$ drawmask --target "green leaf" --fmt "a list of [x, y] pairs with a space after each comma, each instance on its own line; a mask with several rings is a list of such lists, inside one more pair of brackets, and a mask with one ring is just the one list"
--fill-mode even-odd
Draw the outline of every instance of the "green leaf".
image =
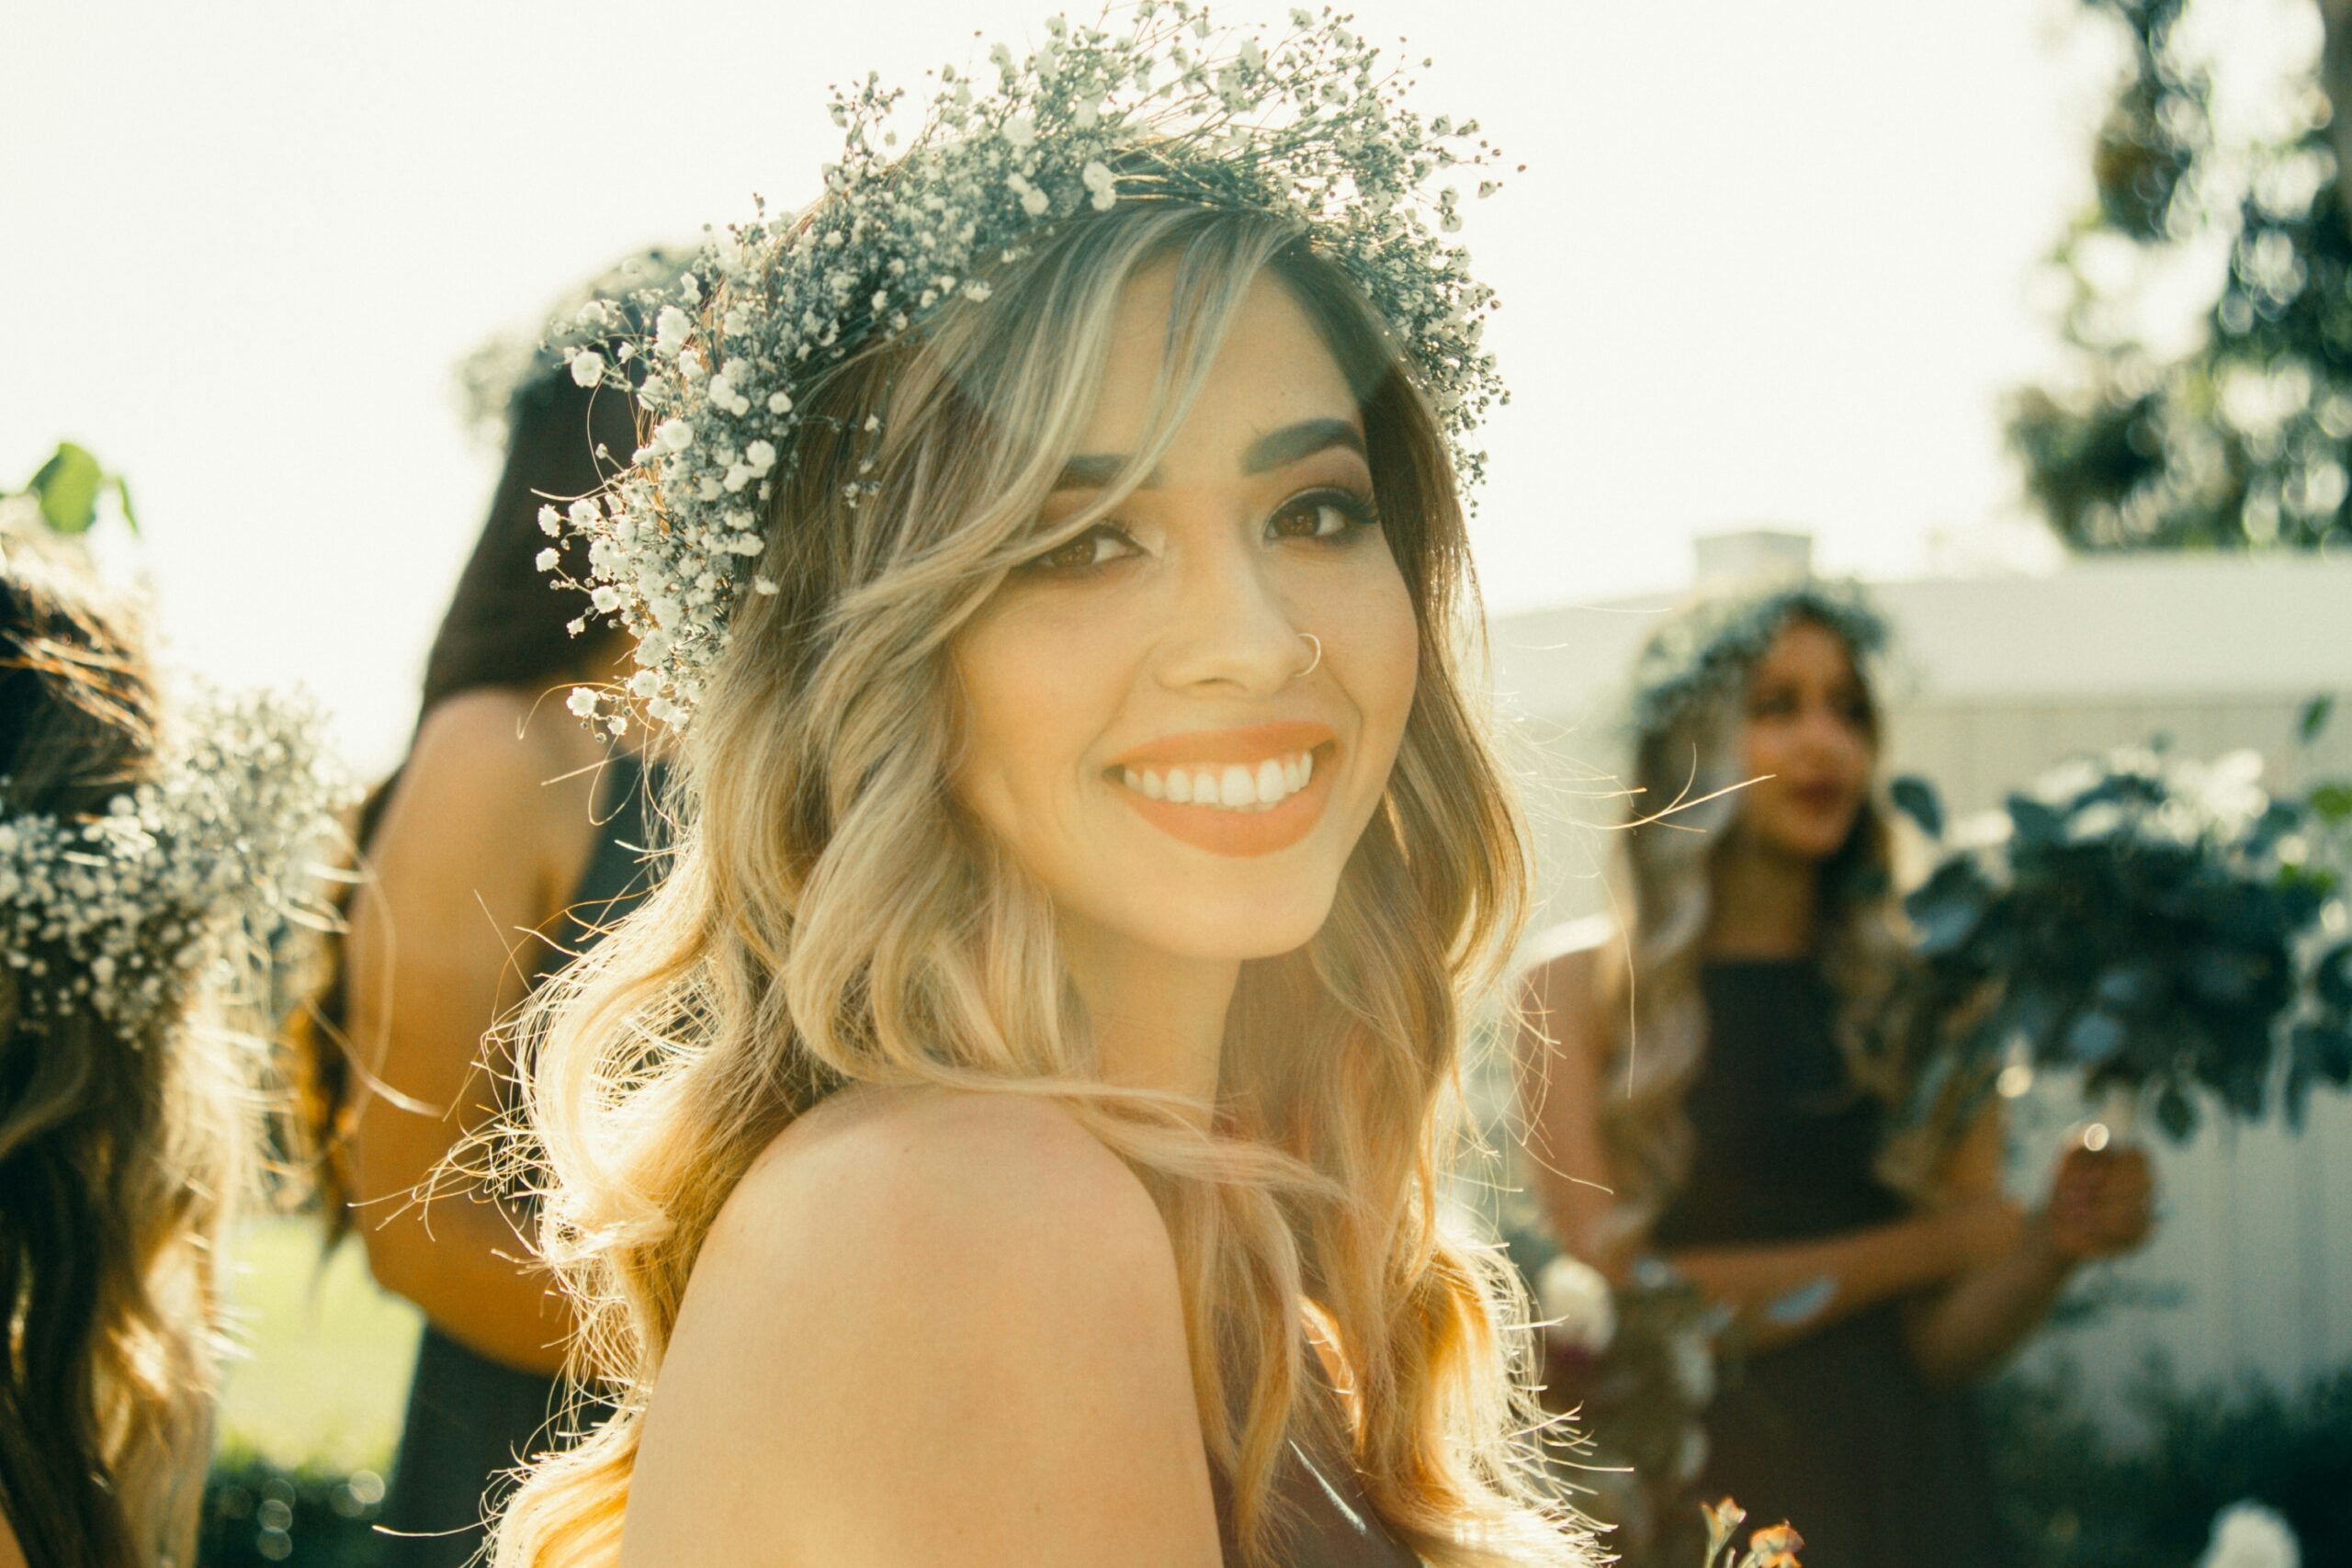
[[2332, 716], [2336, 699], [2334, 693], [2324, 693], [2311, 698], [2303, 707], [2298, 724], [2299, 740], [2307, 745], [2315, 740], [2325, 728]]
[[135, 536], [140, 532], [139, 526], [126, 479], [118, 475], [111, 477], [109, 481], [117, 498], [124, 523]]
[[2123, 1022], [2111, 1014], [2101, 1010], [2089, 1010], [2078, 1015], [2068, 1028], [2063, 1043], [2067, 1058], [2088, 1066], [2097, 1066], [2117, 1055], [2128, 1042], [2128, 1034]]
[[1917, 775], [1906, 774], [1894, 779], [1888, 787], [1892, 804], [1915, 822], [1929, 836], [1939, 839], [1943, 834], [1946, 818], [1939, 794], [1928, 781]]
[[2330, 781], [2317, 785], [2311, 791], [2308, 801], [2311, 810], [2330, 825], [2339, 825], [2352, 819], [2352, 783], [2342, 781]]
[[61, 442], [52, 457], [36, 472], [28, 489], [38, 497], [40, 509], [50, 526], [58, 533], [73, 536], [86, 532], [95, 521], [96, 499], [106, 476], [95, 457], [84, 447], [70, 442]]
[[2194, 1132], [2197, 1119], [2194, 1106], [2177, 1085], [2166, 1083], [2155, 1100], [2154, 1113], [2159, 1125], [2176, 1142], [2184, 1141]]

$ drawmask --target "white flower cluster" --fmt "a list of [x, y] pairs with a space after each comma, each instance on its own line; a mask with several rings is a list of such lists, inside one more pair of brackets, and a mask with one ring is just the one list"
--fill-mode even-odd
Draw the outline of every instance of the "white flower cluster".
[[[818, 203], [802, 214], [755, 220], [716, 235], [668, 292], [590, 303], [571, 325], [599, 346], [574, 349], [570, 368], [581, 383], [633, 386], [654, 424], [631, 469], [600, 496], [541, 516], [551, 535], [569, 526], [587, 537], [594, 602], [637, 634], [639, 671], [627, 689], [655, 720], [683, 726], [706, 682], [742, 592], [775, 592], [751, 564], [765, 550], [762, 513], [793, 460], [797, 395], [847, 355], [956, 302], [988, 299], [987, 275], [1053, 222], [1114, 206], [1123, 190], [1295, 218], [1383, 313], [1408, 369], [1442, 417], [1465, 482], [1479, 478], [1484, 459], [1464, 442], [1504, 389], [1480, 337], [1495, 297], [1468, 275], [1465, 252], [1439, 236], [1460, 229], [1460, 195], [1446, 172], [1494, 161], [1475, 122], [1424, 118], [1403, 104], [1410, 81], [1339, 15], [1292, 11], [1289, 33], [1271, 41], [1216, 28], [1193, 0], [1136, 0], [1116, 29], [1049, 19], [1043, 46], [1020, 57], [1001, 44], [977, 74], [944, 66], [924, 112], [901, 137], [900, 94], [869, 79], [831, 105], [847, 141]], [[619, 730], [627, 719], [605, 695], [582, 687], [570, 705]], [[845, 474], [842, 502], [854, 507], [875, 485]], [[630, 321], [651, 321], [650, 334], [628, 335]]]
[[0, 818], [0, 936], [28, 1020], [64, 998], [81, 999], [118, 1027], [136, 1031], [236, 941], [263, 945], [299, 905], [304, 859], [353, 794], [345, 777], [322, 753], [316, 710], [306, 701], [256, 694], [195, 704], [153, 778], [113, 797], [100, 815], [83, 820], [33, 813]]

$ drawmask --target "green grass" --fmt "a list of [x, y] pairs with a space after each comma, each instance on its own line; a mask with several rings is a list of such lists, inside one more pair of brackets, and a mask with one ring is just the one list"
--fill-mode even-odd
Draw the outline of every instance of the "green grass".
[[418, 1315], [411, 1305], [379, 1290], [368, 1276], [359, 1247], [348, 1241], [322, 1268], [316, 1223], [305, 1218], [271, 1218], [250, 1223], [237, 1235], [232, 1300], [243, 1352], [228, 1369], [220, 1424], [222, 1446], [242, 1445], [285, 1467], [318, 1464], [346, 1470], [386, 1468], [396, 1439], [418, 1332]]

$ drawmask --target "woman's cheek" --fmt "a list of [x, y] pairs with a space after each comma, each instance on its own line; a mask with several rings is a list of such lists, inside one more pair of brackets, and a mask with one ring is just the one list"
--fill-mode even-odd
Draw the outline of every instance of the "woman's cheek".
[[1385, 581], [1374, 582], [1335, 610], [1329, 622], [1345, 649], [1338, 663], [1348, 674], [1349, 694], [1363, 716], [1368, 731], [1393, 750], [1401, 735], [1417, 687], [1420, 654], [1419, 633], [1408, 587], [1390, 564]]

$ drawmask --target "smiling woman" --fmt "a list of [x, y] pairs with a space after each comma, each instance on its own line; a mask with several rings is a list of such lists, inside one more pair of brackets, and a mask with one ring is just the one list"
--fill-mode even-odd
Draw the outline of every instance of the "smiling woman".
[[[658, 311], [641, 473], [586, 509], [604, 597], [641, 632], [632, 697], [683, 728], [677, 857], [660, 893], [542, 998], [528, 1070], [531, 1130], [549, 1166], [543, 1243], [577, 1291], [590, 1353], [620, 1413], [528, 1476], [497, 1528], [501, 1564], [1239, 1564], [1582, 1563], [1585, 1538], [1538, 1482], [1505, 1275], [1439, 1223], [1464, 1006], [1512, 935], [1525, 865], [1517, 820], [1455, 669], [1472, 602], [1453, 457], [1487, 376], [1464, 325], [1481, 306], [1446, 251], [1349, 208], [1325, 221], [1272, 186], [1273, 158], [1319, 145], [1380, 181], [1369, 110], [1256, 141], [1221, 118], [1266, 82], [1379, 79], [1325, 23], [1272, 50], [1246, 39], [1213, 96], [1214, 151], [1115, 126], [1102, 93], [1151, 78], [1139, 49], [1190, 61], [1195, 28], [1139, 7], [1140, 42], [1072, 31], [1028, 66], [1000, 57], [1005, 88], [1035, 96], [966, 115], [960, 140], [833, 178], [817, 209], [716, 247], [691, 298]], [[969, 275], [937, 249], [976, 191], [993, 192]], [[853, 123], [852, 162], [885, 141]]]

